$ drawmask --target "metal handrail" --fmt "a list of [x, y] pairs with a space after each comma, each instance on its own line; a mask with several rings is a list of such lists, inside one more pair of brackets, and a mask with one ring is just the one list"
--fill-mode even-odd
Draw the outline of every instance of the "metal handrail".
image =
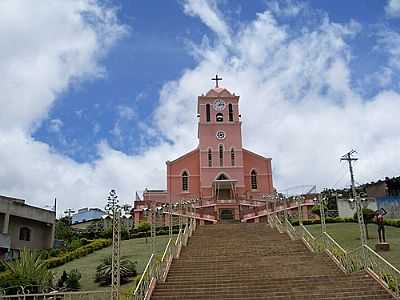
[[187, 246], [186, 245], [189, 237], [196, 228], [195, 222], [188, 222], [183, 232], [181, 228], [178, 233], [178, 234], [174, 243], [172, 243], [172, 239], [169, 240], [164, 250], [161, 260], [157, 260], [156, 256], [152, 254], [139, 281], [133, 294], [133, 299], [138, 300], [148, 299], [152, 290], [155, 286], [156, 282], [159, 280], [164, 282], [167, 277], [169, 269], [173, 259], [178, 259], [183, 245]]
[[107, 290], [103, 291], [89, 291], [67, 292], [57, 292], [28, 294], [8, 295], [0, 295], [0, 299], [11, 300], [36, 299], [34, 300], [45, 299], [59, 299], [82, 300], [82, 299], [89, 300], [106, 300], [110, 299], [110, 292]]
[[371, 272], [388, 288], [397, 296], [400, 296], [400, 271], [384, 258], [368, 246], [368, 245], [364, 245], [365, 267], [367, 270]]
[[140, 300], [145, 299], [145, 298], [150, 286], [152, 278], [154, 277], [155, 263], [154, 264], [155, 258], [155, 256], [156, 255], [152, 254], [137, 285], [133, 294], [135, 300]]
[[269, 214], [268, 219], [272, 227], [276, 227], [280, 233], [283, 228], [291, 239], [300, 238], [308, 248], [314, 252], [326, 252], [333, 260], [344, 272], [349, 273], [365, 270], [369, 272], [382, 284], [398, 297], [400, 297], [400, 271], [383, 257], [367, 245], [362, 246], [350, 251], [346, 251], [335, 239], [326, 232], [321, 233], [318, 237], [314, 237], [305, 226], [301, 224], [295, 228], [287, 219], [285, 223], [286, 227], [285, 229], [277, 214]]

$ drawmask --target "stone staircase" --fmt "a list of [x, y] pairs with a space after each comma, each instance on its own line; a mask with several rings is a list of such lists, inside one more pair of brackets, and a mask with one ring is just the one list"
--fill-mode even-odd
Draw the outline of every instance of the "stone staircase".
[[291, 241], [286, 234], [281, 234], [263, 223], [253, 224], [240, 223], [242, 224], [223, 224], [200, 226], [189, 242], [188, 246], [184, 248], [179, 259], [174, 261], [165, 283], [158, 283], [151, 299], [155, 300], [164, 299], [233, 299], [269, 299], [273, 300], [294, 299], [381, 299], [395, 299], [370, 276], [365, 271], [349, 275], [345, 275], [327, 255], [311, 253], [301, 241]]

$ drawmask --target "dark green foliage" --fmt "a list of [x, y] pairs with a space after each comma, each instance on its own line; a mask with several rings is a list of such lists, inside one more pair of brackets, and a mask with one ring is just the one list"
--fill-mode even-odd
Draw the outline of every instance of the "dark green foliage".
[[79, 290], [80, 288], [80, 282], [79, 282], [81, 278], [82, 277], [80, 272], [76, 269], [72, 269], [68, 274], [67, 279], [65, 282], [66, 288], [69, 290]]
[[47, 260], [48, 266], [49, 268], [53, 268], [64, 264], [75, 259], [85, 256], [95, 251], [109, 246], [112, 244], [111, 240], [102, 239], [98, 239], [98, 240], [93, 241], [90, 243], [75, 250], [68, 252], [64, 253], [64, 254], [58, 257], [50, 258]]
[[[100, 265], [98, 265], [96, 269], [96, 273], [95, 282], [99, 283], [102, 286], [107, 286], [111, 284], [112, 260], [112, 256], [107, 256]], [[136, 269], [137, 263], [123, 258], [120, 262], [120, 280], [121, 284], [129, 282], [131, 277], [136, 277], [137, 273]]]
[[150, 224], [147, 222], [144, 221], [140, 222], [137, 228], [137, 232], [146, 232], [150, 231]]
[[[352, 223], [357, 222], [352, 218], [348, 218], [334, 217], [336, 218], [327, 217], [325, 220], [326, 223], [337, 223], [350, 222]], [[303, 220], [303, 225], [308, 225], [319, 224], [321, 223], [320, 220], [311, 219], [309, 220]], [[299, 221], [297, 220], [290, 222], [293, 224], [291, 225], [297, 226], [299, 225]]]
[[57, 287], [59, 288], [63, 288], [67, 279], [68, 279], [68, 275], [66, 271], [64, 270], [61, 276], [57, 282]]
[[[320, 216], [320, 206], [318, 203], [316, 206], [315, 204], [312, 208], [312, 213], [316, 214], [316, 215]], [[328, 209], [326, 208], [328, 207], [324, 206], [325, 211]]]
[[1, 261], [3, 260], [0, 259], [0, 272], [4, 272], [6, 270], [5, 266]]
[[73, 239], [67, 246], [68, 250], [72, 251], [77, 249], [82, 246], [79, 239]]
[[73, 269], [68, 273], [64, 270], [60, 278], [57, 283], [57, 287], [60, 289], [71, 291], [75, 291], [80, 289], [80, 284], [81, 274], [77, 269]]
[[87, 245], [87, 243], [88, 245], [90, 241], [86, 238], [81, 238], [80, 240], [80, 244], [83, 246]]
[[123, 227], [122, 229], [121, 227], [121, 239], [124, 240], [128, 240], [130, 238], [130, 234], [127, 228]]
[[50, 251], [49, 249], [48, 256], [49, 257], [56, 257], [60, 255], [61, 254], [61, 250], [59, 249], [51, 249]]
[[7, 294], [15, 294], [22, 291], [23, 288], [26, 294], [27, 290], [31, 293], [36, 293], [45, 291], [51, 287], [52, 287], [53, 273], [48, 270], [46, 261], [41, 258], [40, 254], [25, 249], [21, 251], [19, 258], [10, 262], [3, 261], [1, 262], [4, 266], [6, 270], [2, 275], [0, 279], [0, 287], [5, 289]]
[[69, 222], [66, 218], [62, 218], [62, 219], [56, 221], [55, 232], [55, 239], [69, 241], [72, 239], [74, 234], [72, 229], [70, 227]]

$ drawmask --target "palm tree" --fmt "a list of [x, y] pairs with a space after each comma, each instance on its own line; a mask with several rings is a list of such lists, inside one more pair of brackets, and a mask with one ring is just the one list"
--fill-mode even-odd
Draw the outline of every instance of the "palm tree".
[[[95, 282], [99, 282], [103, 286], [111, 284], [112, 268], [112, 258], [113, 257], [109, 256], [103, 259], [103, 263], [97, 266], [96, 271], [96, 275]], [[120, 262], [120, 281], [122, 284], [128, 282], [130, 277], [133, 277], [137, 275], [136, 266], [138, 264], [127, 259], [122, 259]]]
[[0, 283], [1, 287], [5, 289], [7, 294], [24, 293], [35, 293], [42, 292], [52, 287], [52, 281], [54, 276], [53, 272], [49, 271], [47, 267], [47, 263], [40, 257], [39, 253], [35, 253], [28, 249], [23, 249], [20, 254], [19, 258], [10, 262], [4, 261], [0, 262], [5, 268], [8, 275], [6, 280]]

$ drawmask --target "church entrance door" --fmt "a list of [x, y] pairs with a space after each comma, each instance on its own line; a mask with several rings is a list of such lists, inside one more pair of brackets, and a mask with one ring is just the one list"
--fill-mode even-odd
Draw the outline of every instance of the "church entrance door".
[[223, 221], [230, 221], [234, 220], [234, 216], [233, 209], [220, 209], [220, 220]]

